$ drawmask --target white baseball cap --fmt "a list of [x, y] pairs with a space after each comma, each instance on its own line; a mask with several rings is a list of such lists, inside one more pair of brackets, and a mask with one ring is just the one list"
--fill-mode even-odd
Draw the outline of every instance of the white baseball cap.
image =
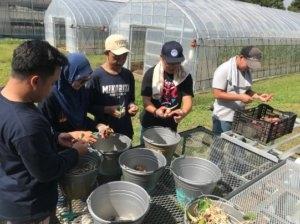
[[110, 51], [114, 54], [117, 55], [121, 55], [125, 53], [129, 53], [130, 51], [127, 47], [128, 43], [126, 38], [122, 35], [118, 34], [113, 34], [106, 38], [105, 43], [105, 51]]

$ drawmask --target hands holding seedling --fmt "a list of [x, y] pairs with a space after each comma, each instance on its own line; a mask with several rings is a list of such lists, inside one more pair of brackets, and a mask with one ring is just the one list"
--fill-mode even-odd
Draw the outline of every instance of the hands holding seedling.
[[89, 143], [93, 143], [96, 142], [97, 138], [93, 134], [91, 131], [72, 131], [74, 132], [69, 132], [69, 133], [73, 138], [73, 139], [77, 140], [81, 140]]
[[79, 136], [80, 134], [82, 139], [84, 136], [83, 132], [81, 136], [80, 131], [75, 132], [65, 133], [60, 133], [58, 136], [58, 141], [61, 146], [65, 147], [72, 148], [76, 149], [79, 154], [79, 155], [83, 155], [87, 153], [88, 151], [88, 146], [89, 144], [85, 141], [79, 138], [74, 138], [74, 136]]
[[174, 120], [177, 124], [178, 123], [185, 117], [186, 113], [181, 109], [177, 109], [171, 112], [171, 117], [172, 115]]
[[[126, 114], [126, 110], [125, 106], [119, 105], [115, 105], [117, 106], [105, 106], [104, 109], [104, 113], [105, 113], [117, 118], [121, 118]], [[127, 108], [128, 113], [132, 116], [136, 115], [139, 109], [137, 105], [133, 103], [130, 103]]]
[[128, 112], [131, 116], [135, 116], [139, 109], [137, 105], [133, 103], [130, 103], [128, 106]]
[[258, 99], [263, 102], [267, 102], [271, 100], [273, 96], [272, 94], [268, 94], [264, 93], [259, 95], [258, 94]]
[[117, 106], [105, 106], [104, 109], [104, 113], [105, 113], [117, 118], [120, 118], [124, 116], [126, 112], [125, 107], [124, 107], [120, 105], [115, 105]]
[[177, 123], [179, 123], [184, 117], [186, 113], [181, 109], [177, 109], [173, 110], [170, 108], [164, 107], [166, 106], [162, 106], [160, 107], [154, 111], [154, 116], [157, 117], [164, 118], [168, 118], [173, 117], [174, 121]]
[[114, 133], [114, 130], [107, 125], [101, 123], [97, 125], [98, 132], [99, 136], [103, 139], [108, 138], [111, 133]]

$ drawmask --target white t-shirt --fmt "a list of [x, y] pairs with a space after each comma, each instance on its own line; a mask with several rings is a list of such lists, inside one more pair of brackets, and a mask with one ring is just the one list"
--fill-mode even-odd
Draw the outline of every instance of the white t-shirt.
[[[251, 89], [252, 81], [251, 73], [249, 71], [245, 72], [242, 72], [237, 69], [236, 62], [236, 57], [234, 57], [219, 66], [216, 70], [213, 77], [212, 88], [220, 89], [224, 90], [228, 92], [239, 94], [244, 93]], [[228, 121], [233, 122], [234, 110], [240, 110], [245, 108], [245, 104], [240, 101], [227, 101], [216, 99], [214, 105], [213, 116], [218, 119], [224, 121]]]

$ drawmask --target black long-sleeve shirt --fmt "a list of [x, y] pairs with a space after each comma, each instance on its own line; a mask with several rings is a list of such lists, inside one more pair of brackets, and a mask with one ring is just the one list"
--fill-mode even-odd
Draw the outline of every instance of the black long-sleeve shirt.
[[57, 150], [57, 141], [54, 132], [49, 123], [33, 103], [24, 103], [12, 102], [0, 95], [0, 192], [0, 219], [22, 221], [37, 219], [48, 216], [55, 209], [57, 202], [57, 179], [61, 177], [64, 173], [76, 165], [78, 158], [77, 150], [69, 149], [59, 152]]
[[[96, 127], [97, 123], [93, 120], [89, 118], [86, 115], [84, 125], [79, 127], [74, 127], [68, 119], [67, 115], [64, 112], [56, 96], [53, 91], [52, 91], [47, 98], [45, 98], [42, 102], [38, 104], [39, 109], [41, 110], [43, 114], [48, 120], [53, 128], [58, 132], [69, 132], [77, 130], [82, 130], [97, 131]], [[93, 109], [97, 111], [97, 108]], [[86, 111], [89, 112], [91, 111]]]

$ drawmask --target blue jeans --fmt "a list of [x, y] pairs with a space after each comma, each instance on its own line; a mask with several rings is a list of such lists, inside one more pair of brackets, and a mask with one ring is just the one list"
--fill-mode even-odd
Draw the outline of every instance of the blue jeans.
[[213, 125], [213, 129], [212, 127], [213, 134], [218, 136], [222, 134], [221, 133], [228, 131], [232, 129], [232, 122], [226, 121], [222, 121], [220, 120], [215, 117], [213, 117], [212, 119]]

